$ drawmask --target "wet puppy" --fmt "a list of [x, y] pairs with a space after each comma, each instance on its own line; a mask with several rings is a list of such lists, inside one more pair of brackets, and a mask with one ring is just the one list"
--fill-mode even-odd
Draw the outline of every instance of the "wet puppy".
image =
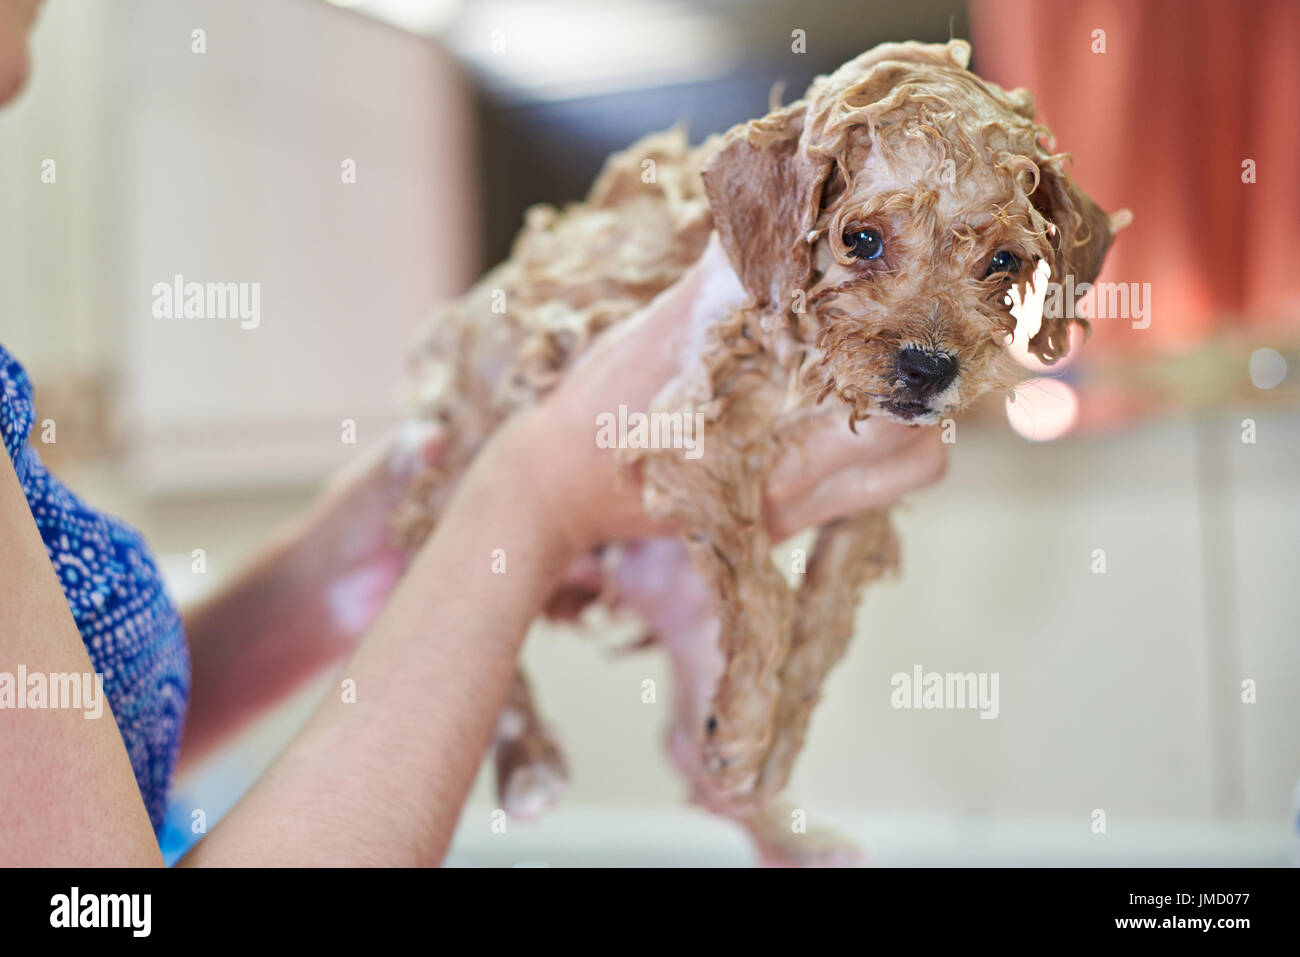
[[[463, 470], [497, 424], [547, 393], [596, 336], [644, 306], [695, 262], [716, 230], [748, 300], [712, 318], [701, 334], [698, 360], [660, 393], [655, 410], [701, 417], [709, 438], [703, 456], [684, 456], [680, 449], [637, 450], [647, 511], [680, 527], [680, 539], [622, 544], [573, 574], [551, 605], [560, 614], [597, 599], [640, 615], [672, 655], [679, 688], [669, 749], [690, 783], [694, 800], [747, 826], [770, 863], [838, 863], [850, 858], [841, 842], [793, 832], [780, 801], [825, 677], [846, 649], [861, 588], [897, 565], [898, 546], [885, 510], [872, 510], [819, 528], [806, 571], [793, 588], [774, 564], [761, 515], [764, 483], [779, 454], [781, 426], [819, 406], [836, 405], [850, 423], [875, 415], [920, 425], [935, 424], [991, 390], [1007, 390], [1018, 377], [1006, 348], [1016, 328], [1008, 297], [1044, 261], [1054, 282], [1093, 282], [1118, 225], [1069, 180], [1065, 155], [1049, 152], [1028, 91], [1004, 91], [968, 72], [969, 45], [957, 40], [944, 45], [885, 44], [815, 81], [803, 98], [691, 149], [679, 131], [652, 135], [609, 160], [584, 203], [531, 209], [511, 255], [460, 300], [442, 307], [415, 358], [416, 414], [447, 433], [441, 465], [419, 482], [402, 523], [412, 544], [426, 536]], [[564, 765], [519, 676], [501, 721], [496, 761], [503, 807], [526, 817], [550, 803], [566, 779]], [[1046, 318], [1028, 340], [1029, 351], [1050, 363], [1066, 351], [1069, 319]]]

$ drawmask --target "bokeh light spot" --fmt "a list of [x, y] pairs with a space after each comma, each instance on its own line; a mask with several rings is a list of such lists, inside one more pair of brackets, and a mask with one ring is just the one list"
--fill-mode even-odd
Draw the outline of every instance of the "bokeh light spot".
[[1076, 422], [1078, 415], [1078, 398], [1075, 390], [1061, 380], [1048, 377], [1027, 379], [1014, 389], [1014, 399], [1007, 398], [1006, 413], [1010, 425], [1018, 434], [1032, 441], [1046, 441], [1058, 438], [1068, 432]]
[[1286, 377], [1288, 369], [1286, 360], [1279, 352], [1271, 348], [1259, 348], [1250, 355], [1249, 370], [1251, 381], [1257, 388], [1265, 390], [1272, 389], [1281, 384]]

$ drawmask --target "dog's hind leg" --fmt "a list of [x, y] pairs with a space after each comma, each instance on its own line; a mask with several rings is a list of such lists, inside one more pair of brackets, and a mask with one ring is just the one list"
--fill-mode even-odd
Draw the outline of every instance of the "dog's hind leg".
[[740, 825], [749, 833], [765, 866], [851, 866], [862, 862], [858, 849], [833, 831], [804, 824], [802, 813], [780, 801], [768, 801], [738, 809], [731, 801], [718, 801], [697, 740], [700, 725], [709, 713], [724, 664], [718, 644], [718, 622], [712, 593], [694, 570], [682, 542], [673, 538], [640, 543], [629, 549], [619, 571], [619, 604], [637, 611], [669, 654], [674, 676], [674, 710], [667, 740], [669, 755], [689, 786], [691, 801]]
[[495, 764], [498, 796], [502, 807], [512, 819], [532, 820], [553, 805], [567, 786], [568, 774], [564, 757], [557, 743], [536, 713], [528, 684], [521, 670], [517, 667], [506, 702], [499, 717], [495, 746]]

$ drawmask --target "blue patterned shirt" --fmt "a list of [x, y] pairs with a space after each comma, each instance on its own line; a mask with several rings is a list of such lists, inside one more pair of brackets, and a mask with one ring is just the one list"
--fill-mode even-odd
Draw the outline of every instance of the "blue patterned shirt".
[[31, 383], [23, 367], [0, 345], [0, 434], [96, 672], [103, 674], [104, 692], [125, 744], [140, 791], [155, 831], [162, 826], [171, 775], [177, 758], [190, 687], [189, 656], [180, 617], [169, 597], [155, 561], [139, 534], [115, 518], [91, 509], [48, 472], [27, 439], [35, 420]]

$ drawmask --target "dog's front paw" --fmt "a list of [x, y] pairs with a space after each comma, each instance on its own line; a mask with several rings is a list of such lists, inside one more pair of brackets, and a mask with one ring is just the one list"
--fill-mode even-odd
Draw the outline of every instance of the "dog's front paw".
[[563, 768], [539, 763], [514, 768], [500, 785], [500, 796], [502, 807], [510, 818], [518, 820], [533, 820], [551, 808], [567, 788], [568, 780]]
[[520, 820], [534, 820], [556, 803], [568, 786], [568, 773], [565, 760], [558, 744], [546, 729], [538, 724], [518, 728], [512, 726], [511, 716], [507, 711], [502, 720], [503, 727], [496, 746], [496, 769], [498, 797], [509, 818]]

